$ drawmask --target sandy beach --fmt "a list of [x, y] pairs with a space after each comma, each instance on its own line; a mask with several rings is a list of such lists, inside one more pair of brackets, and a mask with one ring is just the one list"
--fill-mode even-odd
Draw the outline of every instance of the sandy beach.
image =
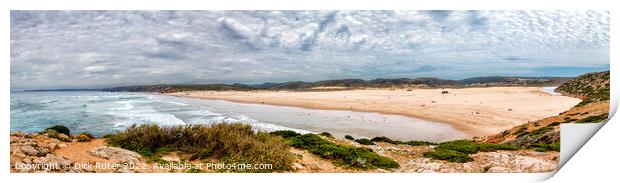
[[403, 89], [392, 90], [388, 89], [368, 89], [356, 90], [299, 92], [291, 91], [198, 91], [170, 93], [166, 95], [205, 99], [218, 99], [236, 102], [290, 106], [317, 109], [346, 110], [365, 112], [377, 112], [387, 114], [395, 114], [418, 118], [436, 122], [446, 123], [472, 136], [480, 136], [491, 135], [527, 122], [555, 115], [570, 108], [580, 102], [580, 99], [563, 96], [554, 96], [541, 91], [541, 87], [492, 87], [490, 88], [440, 89], [417, 89], [410, 91]]

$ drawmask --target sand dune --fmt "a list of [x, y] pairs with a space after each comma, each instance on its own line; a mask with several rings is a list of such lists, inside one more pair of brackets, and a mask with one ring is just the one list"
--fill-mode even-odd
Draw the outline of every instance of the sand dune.
[[555, 115], [572, 107], [582, 100], [564, 96], [555, 96], [542, 92], [540, 87], [494, 87], [484, 88], [446, 89], [447, 94], [442, 94], [443, 89], [418, 89], [410, 91], [404, 90], [374, 89], [315, 92], [271, 91], [199, 91], [171, 93], [167, 95], [207, 99], [218, 99], [238, 102], [266, 104], [321, 109], [328, 109], [349, 110], [367, 112], [378, 112], [388, 114], [397, 114], [450, 124], [456, 128], [474, 136], [483, 136], [497, 133], [523, 123]]

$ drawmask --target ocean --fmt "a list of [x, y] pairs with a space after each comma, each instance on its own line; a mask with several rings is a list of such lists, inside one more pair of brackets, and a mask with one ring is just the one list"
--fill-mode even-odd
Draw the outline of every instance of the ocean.
[[352, 135], [356, 137], [367, 137], [384, 136], [401, 140], [421, 140], [437, 142], [468, 137], [467, 134], [455, 129], [450, 125], [397, 115], [387, 115], [378, 113], [337, 110], [321, 110], [259, 104], [237, 103], [219, 100], [208, 100], [185, 98], [143, 93], [78, 91], [44, 91], [39, 92], [11, 92], [10, 101], [10, 128], [12, 132], [18, 131], [34, 133], [56, 124], [67, 126], [73, 134], [84, 132], [99, 136], [120, 131], [134, 124], [157, 124], [161, 126], [196, 124], [231, 123], [243, 123], [251, 125], [255, 130], [267, 131], [282, 130], [292, 130], [301, 133], [315, 133], [328, 132], [341, 139], [345, 135]]

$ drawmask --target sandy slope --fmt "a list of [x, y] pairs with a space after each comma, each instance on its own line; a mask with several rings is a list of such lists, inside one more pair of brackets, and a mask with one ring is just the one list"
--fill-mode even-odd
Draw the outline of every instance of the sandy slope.
[[397, 114], [451, 124], [456, 128], [474, 136], [482, 136], [491, 135], [527, 122], [555, 115], [569, 109], [581, 101], [579, 99], [562, 96], [552, 96], [543, 92], [537, 87], [494, 87], [484, 88], [446, 89], [449, 93], [442, 95], [442, 89], [418, 89], [410, 91], [402, 89], [395, 90], [383, 89], [350, 90], [318, 92], [268, 91], [252, 91], [248, 92], [242, 91], [200, 91], [171, 93], [167, 95], [207, 99], [219, 99], [238, 102], [253, 103], [261, 103], [274, 105], [293, 106], [308, 108], [350, 110], [368, 112], [377, 112], [389, 114]]

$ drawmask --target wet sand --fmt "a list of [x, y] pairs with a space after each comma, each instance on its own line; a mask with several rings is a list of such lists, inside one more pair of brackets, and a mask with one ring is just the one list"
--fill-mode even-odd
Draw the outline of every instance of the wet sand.
[[470, 136], [482, 136], [491, 135], [527, 122], [555, 115], [572, 107], [582, 100], [564, 96], [556, 96], [543, 92], [540, 87], [492, 87], [490, 88], [440, 89], [417, 89], [410, 91], [402, 89], [395, 90], [385, 89], [365, 89], [359, 90], [296, 92], [292, 91], [200, 91], [170, 93], [166, 95], [205, 99], [215, 99], [247, 103], [302, 107], [311, 109], [344, 110], [364, 112], [374, 112], [407, 116], [437, 122], [448, 124], [457, 129], [466, 133]]
[[395, 115], [383, 114], [375, 112], [360, 112], [344, 110], [334, 110], [312, 109], [297, 107], [281, 106], [262, 104], [253, 104], [232, 102], [220, 100], [204, 100], [208, 106], [217, 106], [217, 108], [209, 108], [210, 111], [221, 113], [233, 112], [248, 117], [240, 123], [248, 123], [253, 125], [256, 129], [269, 131], [276, 130], [287, 130], [277, 127], [285, 127], [289, 130], [294, 130], [300, 133], [315, 133], [330, 132], [335, 138], [344, 139], [344, 135], [351, 135], [356, 138], [370, 138], [380, 136], [386, 136], [392, 139], [399, 140], [418, 140], [436, 142], [467, 138], [468, 134], [460, 131], [447, 124], [434, 122], [416, 118], [399, 115]]

